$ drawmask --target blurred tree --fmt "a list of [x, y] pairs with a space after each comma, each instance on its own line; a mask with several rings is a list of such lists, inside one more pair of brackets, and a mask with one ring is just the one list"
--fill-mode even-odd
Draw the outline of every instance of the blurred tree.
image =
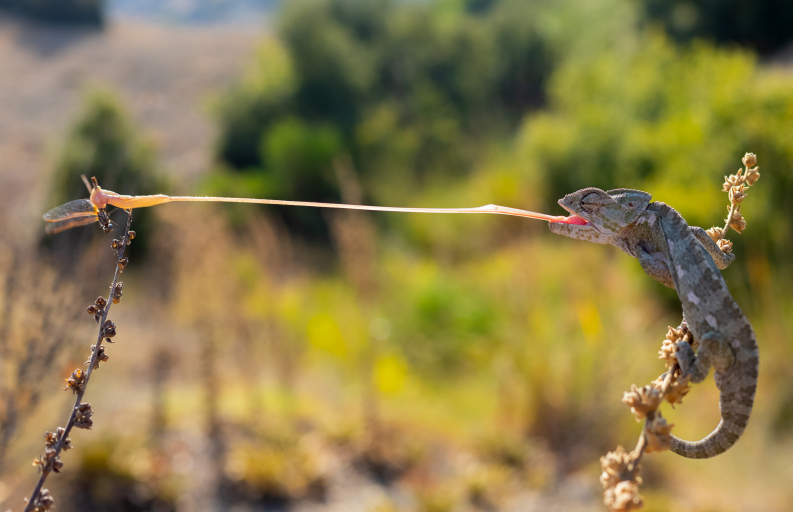
[[[360, 174], [365, 201], [409, 202], [415, 194], [415, 188], [431, 180], [464, 175], [487, 144], [509, 135], [525, 112], [542, 104], [544, 81], [550, 66], [550, 51], [536, 26], [536, 7], [511, 0], [492, 1], [485, 9], [460, 2], [404, 3], [391, 0], [300, 0], [286, 4], [279, 23], [280, 41], [263, 45], [256, 63], [219, 104], [218, 115], [221, 126], [218, 154], [219, 162], [243, 174], [269, 175], [269, 191], [277, 197], [310, 200], [338, 201], [340, 197], [329, 163], [341, 155], [349, 155]], [[310, 212], [296, 225], [314, 232], [322, 225], [318, 212]], [[283, 214], [295, 222], [296, 211]], [[285, 160], [277, 155], [292, 155]]]

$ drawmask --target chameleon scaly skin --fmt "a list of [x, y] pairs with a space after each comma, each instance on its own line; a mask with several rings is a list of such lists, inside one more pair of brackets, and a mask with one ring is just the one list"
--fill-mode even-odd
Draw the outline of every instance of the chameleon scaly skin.
[[639, 190], [619, 189], [605, 192], [596, 188], [586, 188], [559, 199], [559, 204], [573, 214], [566, 221], [549, 223], [551, 231], [568, 237], [616, 246], [637, 259], [646, 273], [663, 284], [676, 290], [681, 301], [685, 319], [700, 347], [695, 355], [689, 342], [678, 342], [676, 356], [684, 376], [690, 376], [693, 383], [704, 381], [712, 365], [715, 370], [714, 378], [720, 393], [720, 408], [722, 420], [713, 432], [699, 442], [688, 442], [673, 436], [671, 451], [688, 458], [709, 458], [724, 452], [738, 440], [747, 425], [756, 392], [759, 364], [759, 354], [754, 330], [730, 294], [719, 270], [727, 267], [734, 259], [734, 255], [723, 253], [702, 228], [689, 226], [677, 211], [662, 202], [650, 202], [650, 195]]

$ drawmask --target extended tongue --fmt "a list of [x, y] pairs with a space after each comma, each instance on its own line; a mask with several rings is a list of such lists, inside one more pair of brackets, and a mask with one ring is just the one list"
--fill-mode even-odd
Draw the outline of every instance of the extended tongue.
[[589, 222], [575, 214], [572, 214], [568, 217], [559, 217], [555, 220], [551, 220], [548, 222], [554, 222], [570, 224], [581, 225], [587, 225]]

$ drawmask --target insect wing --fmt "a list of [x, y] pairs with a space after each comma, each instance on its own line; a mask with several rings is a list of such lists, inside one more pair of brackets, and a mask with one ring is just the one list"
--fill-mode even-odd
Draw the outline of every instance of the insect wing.
[[97, 208], [87, 199], [81, 199], [69, 202], [52, 209], [43, 215], [43, 219], [48, 222], [56, 222], [79, 217], [88, 217], [97, 215]]
[[99, 219], [96, 215], [91, 217], [77, 217], [60, 221], [54, 222], [45, 226], [45, 232], [49, 234], [56, 234], [69, 229], [90, 224], [98, 221]]
[[96, 207], [87, 199], [80, 199], [56, 207], [44, 214], [43, 219], [48, 222], [53, 223], [46, 227], [45, 232], [52, 234], [58, 233], [71, 228], [89, 224], [98, 220], [97, 211]]

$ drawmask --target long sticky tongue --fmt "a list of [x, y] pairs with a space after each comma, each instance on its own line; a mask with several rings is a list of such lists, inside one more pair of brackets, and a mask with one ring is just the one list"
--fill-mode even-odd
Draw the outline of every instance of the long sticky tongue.
[[491, 213], [497, 213], [530, 218], [552, 222], [564, 222], [567, 217], [550, 215], [507, 207], [491, 205], [480, 207], [483, 212], [488, 209], [496, 209]]

